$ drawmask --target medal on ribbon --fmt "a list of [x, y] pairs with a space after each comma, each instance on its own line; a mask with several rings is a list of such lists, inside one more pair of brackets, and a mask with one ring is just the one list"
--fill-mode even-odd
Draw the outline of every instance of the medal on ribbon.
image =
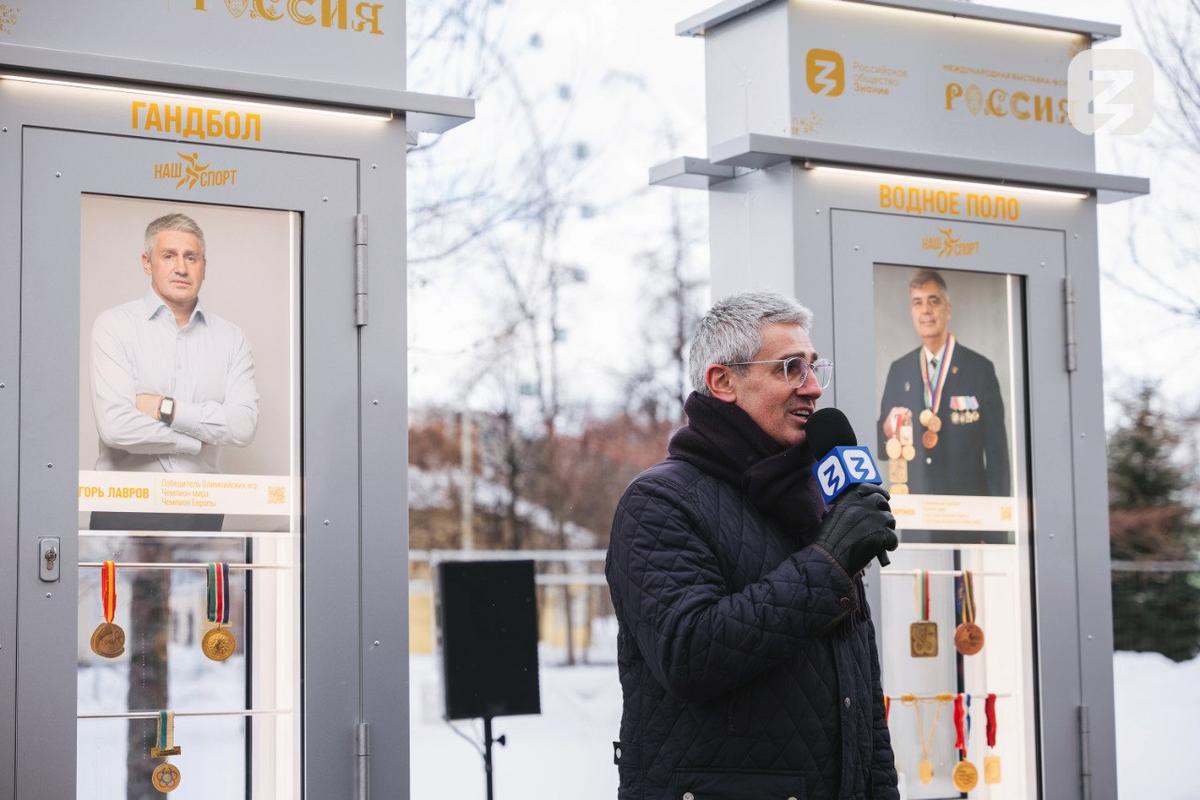
[[930, 577], [927, 570], [921, 570], [918, 576], [914, 598], [918, 606], [920, 620], [910, 624], [910, 648], [911, 656], [915, 658], [923, 658], [934, 657], [938, 656], [938, 640], [937, 623], [930, 620]]
[[956, 649], [964, 655], [975, 655], [983, 648], [985, 640], [983, 629], [975, 622], [976, 616], [972, 572], [964, 570], [955, 580], [956, 588], [956, 607], [957, 617], [962, 621], [955, 630], [954, 639]]
[[903, 419], [900, 421], [898, 437], [901, 447], [901, 457], [906, 461], [912, 461], [915, 457], [915, 453], [913, 427], [911, 415], [905, 415]]
[[951, 371], [951, 363], [955, 346], [954, 336], [950, 334], [940, 353], [935, 357], [938, 362], [936, 374], [930, 374], [929, 364], [923, 350], [918, 354], [924, 388], [924, 398], [925, 406], [918, 418], [925, 430], [921, 438], [922, 445], [927, 451], [936, 448], [939, 440], [939, 433], [942, 427], [942, 421], [938, 414], [941, 408], [942, 394], [945, 387], [945, 378]]
[[970, 697], [960, 693], [954, 698], [954, 721], [956, 733], [956, 740], [955, 747], [959, 751], [960, 759], [952, 771], [952, 780], [956, 789], [961, 792], [969, 792], [975, 788], [978, 783], [978, 769], [967, 759], [968, 753], [970, 730]]
[[115, 561], [106, 559], [101, 566], [101, 596], [104, 622], [98, 625], [91, 637], [90, 645], [93, 652], [104, 658], [116, 658], [124, 653], [125, 634], [122, 628], [114, 622], [116, 606], [116, 592]]
[[988, 693], [985, 704], [987, 751], [984, 761], [984, 784], [999, 784], [1001, 780], [1001, 766], [1000, 757], [994, 754], [997, 730], [996, 711], [995, 707], [997, 695], [993, 693]]
[[953, 694], [939, 694], [932, 700], [937, 703], [931, 725], [927, 729], [924, 723], [922, 709], [923, 700], [911, 694], [901, 696], [902, 703], [914, 706], [916, 721], [918, 729], [918, 740], [921, 752], [921, 759], [918, 765], [918, 775], [921, 783], [927, 785], [933, 782], [934, 774], [933, 764], [930, 757], [933, 742], [943, 705], [953, 699]]
[[236, 639], [232, 632], [224, 627], [229, 619], [228, 585], [229, 567], [227, 562], [210, 562], [207, 567], [207, 619], [217, 625], [205, 633], [202, 639], [202, 650], [207, 658], [217, 661], [224, 661], [232, 655], [236, 648]]
[[[165, 758], [169, 756], [181, 754], [181, 748], [174, 744], [174, 729], [175, 711], [162, 710], [158, 714], [155, 745], [150, 748], [150, 756], [154, 758]], [[156, 790], [162, 793], [168, 793], [178, 788], [181, 777], [180, 770], [174, 765], [165, 761], [156, 766], [152, 772], [151, 779], [152, 784]]]
[[885, 449], [889, 460], [901, 459], [902, 451], [902, 444], [900, 440], [900, 426], [903, 419], [903, 414], [897, 413], [892, 415], [889, 421], [891, 432], [891, 436], [886, 440]]

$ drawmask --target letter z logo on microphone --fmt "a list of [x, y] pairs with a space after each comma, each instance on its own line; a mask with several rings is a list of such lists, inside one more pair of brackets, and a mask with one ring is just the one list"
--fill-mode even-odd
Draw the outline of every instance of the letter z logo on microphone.
[[879, 471], [868, 448], [860, 445], [835, 447], [819, 462], [813, 468], [826, 503], [831, 503], [851, 485], [865, 483], [878, 484], [882, 483]]
[[814, 94], [832, 97], [841, 96], [845, 87], [845, 77], [844, 60], [837, 51], [815, 48], [808, 51], [806, 57], [806, 80], [808, 87]]

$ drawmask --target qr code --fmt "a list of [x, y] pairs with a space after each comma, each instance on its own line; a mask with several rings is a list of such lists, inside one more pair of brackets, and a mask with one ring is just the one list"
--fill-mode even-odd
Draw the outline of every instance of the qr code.
[[281, 486], [268, 486], [267, 499], [268, 504], [284, 504], [286, 500], [286, 496], [285, 487]]

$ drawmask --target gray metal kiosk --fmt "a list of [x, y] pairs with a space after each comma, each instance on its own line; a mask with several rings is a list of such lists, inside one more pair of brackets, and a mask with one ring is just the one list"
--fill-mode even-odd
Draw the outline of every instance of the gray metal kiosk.
[[[401, 0], [190, 0], [171, 3], [5, 0], [0, 10], [0, 610], [0, 798], [152, 797], [151, 772], [163, 764], [186, 796], [277, 798], [407, 797], [408, 789], [405, 215], [405, 155], [416, 131], [444, 131], [473, 117], [472, 101], [405, 92], [405, 8]], [[147, 223], [178, 212], [194, 220], [203, 232], [199, 256], [185, 248], [169, 257], [200, 262], [201, 273], [166, 272], [184, 293], [203, 284], [198, 310], [183, 324], [149, 292], [167, 249], [142, 259]], [[89, 645], [89, 633], [110, 622], [125, 629], [124, 648]], [[237, 645], [213, 655], [202, 642], [214, 626], [233, 634]], [[211, 596], [220, 596], [215, 622], [206, 617]]]
[[[1094, 142], [1069, 124], [1066, 79], [1070, 59], [1096, 41], [1118, 36], [1116, 26], [939, 0], [873, 0], [869, 2], [729, 0], [677, 25], [678, 35], [704, 37], [709, 158], [679, 158], [651, 169], [652, 183], [709, 191], [713, 297], [765, 288], [795, 296], [815, 311], [814, 343], [837, 364], [823, 402], [841, 407], [885, 467], [903, 542], [890, 567], [870, 573], [869, 587], [903, 797], [1078, 798], [1116, 797], [1108, 540], [1095, 204], [1148, 193], [1148, 180], [1094, 172]], [[972, 620], [986, 634], [982, 649], [955, 640], [960, 626]], [[958, 703], [973, 722], [960, 750], [954, 723]], [[976, 782], [956, 770], [962, 760], [975, 765]]]

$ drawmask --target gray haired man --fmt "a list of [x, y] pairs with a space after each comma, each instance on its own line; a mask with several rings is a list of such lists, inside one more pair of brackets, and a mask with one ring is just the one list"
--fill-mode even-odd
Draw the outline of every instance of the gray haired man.
[[[238, 326], [209, 311], [198, 300], [207, 265], [203, 231], [190, 216], [177, 213], [156, 218], [147, 226], [141, 262], [149, 283], [143, 297], [100, 313], [92, 328], [91, 365], [92, 404], [99, 438], [98, 470], [210, 473], [219, 471], [219, 455], [223, 446], [245, 447], [253, 441], [258, 422], [258, 399], [251, 348]], [[178, 524], [182, 515], [171, 515]]]
[[622, 800], [721, 797], [826, 800], [897, 799], [897, 776], [885, 718], [875, 637], [860, 575], [870, 560], [897, 545], [887, 493], [876, 486], [856, 487], [827, 512], [813, 478], [804, 428], [831, 376], [832, 363], [819, 357], [809, 335], [811, 313], [793, 299], [757, 292], [719, 301], [702, 319], [689, 356], [694, 392], [685, 403], [688, 423], [671, 438], [668, 458], [638, 476], [625, 491], [614, 517], [605, 571], [618, 619], [618, 661], [624, 701], [619, 741], [613, 743]]

